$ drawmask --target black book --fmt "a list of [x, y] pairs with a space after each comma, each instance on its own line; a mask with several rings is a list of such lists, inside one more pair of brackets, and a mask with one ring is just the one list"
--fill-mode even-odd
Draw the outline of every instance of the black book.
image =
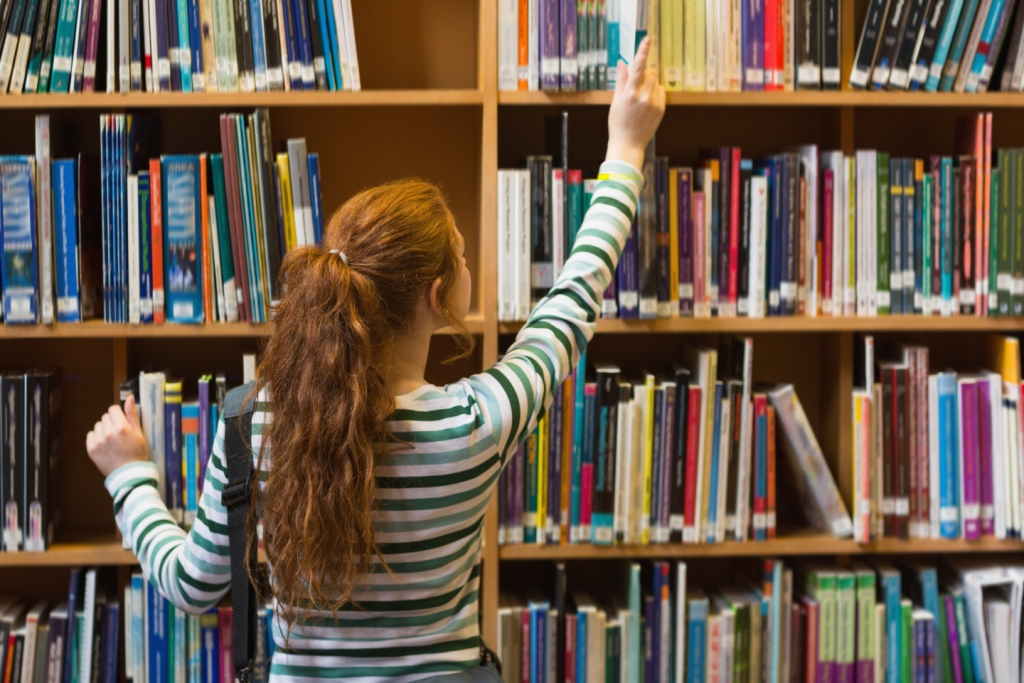
[[869, 82], [880, 42], [880, 38], [888, 13], [890, 0], [871, 0], [860, 37], [849, 81], [850, 86], [854, 88], [866, 88]]
[[11, 654], [12, 660], [10, 668], [11, 674], [10, 679], [11, 683], [15, 683], [21, 680], [25, 657], [25, 627], [23, 625], [19, 627], [14, 636], [14, 648]]
[[[563, 185], [563, 198], [567, 198], [567, 191], [569, 164], [568, 160], [569, 116], [567, 110], [554, 115], [546, 116], [544, 120], [545, 154], [552, 158], [552, 169], [560, 169], [562, 173]], [[561, 207], [555, 207], [555, 209], [561, 208], [562, 212], [563, 237], [562, 252], [566, 259], [569, 253], [569, 214], [568, 201], [563, 201]]]
[[98, 586], [97, 593], [93, 610], [94, 618], [91, 650], [87, 653], [91, 657], [90, 676], [90, 683], [101, 683], [103, 640], [106, 597]]
[[119, 391], [119, 403], [122, 409], [125, 409], [126, 402], [129, 396], [133, 396], [137, 407], [139, 404], [139, 380], [138, 376], [134, 376], [121, 383]]
[[910, 81], [910, 72], [918, 42], [919, 35], [923, 29], [930, 5], [930, 0], [906, 0], [908, 8], [908, 16], [893, 64], [888, 83], [888, 87], [894, 89], [907, 89]]
[[[555, 644], [565, 643], [566, 631], [567, 595], [566, 566], [564, 562], [555, 562], [555, 568], [554, 613], [555, 621]], [[565, 680], [565, 647], [555, 646], [556, 666], [556, 682]]]
[[[120, 625], [121, 609], [120, 602], [116, 599], [108, 598], [103, 608], [104, 612], [102, 619], [102, 654], [99, 670], [101, 683], [118, 683], [117, 675], [119, 662], [120, 642]], [[267, 619], [258, 619], [257, 623], [266, 628]], [[267, 635], [264, 630], [260, 643], [265, 643]], [[126, 672], [126, 683], [132, 680], [130, 672]], [[264, 651], [267, 646], [263, 645]]]
[[731, 284], [730, 280], [731, 230], [732, 213], [731, 209], [732, 189], [732, 150], [728, 147], [721, 147], [718, 152], [720, 166], [719, 199], [719, 219], [718, 230], [719, 242], [718, 247], [719, 251], [718, 258], [719, 267], [718, 289], [719, 315], [722, 314], [723, 304], [728, 312]]
[[[35, 372], [25, 375], [25, 402], [26, 406], [24, 428], [27, 440], [26, 469], [24, 483], [26, 516], [24, 522], [25, 549], [31, 551], [45, 551], [52, 543], [60, 519], [58, 485], [61, 445], [60, 439], [61, 369], [50, 372]], [[138, 378], [136, 375], [134, 389], [135, 397], [138, 402]]]
[[672, 317], [673, 306], [678, 311], [678, 291], [671, 292], [671, 262], [669, 212], [669, 163], [667, 157], [657, 157], [655, 164], [655, 175], [657, 211], [656, 216], [656, 253], [657, 287], [658, 317]]
[[299, 51], [298, 55], [301, 66], [300, 71], [304, 89], [312, 90], [316, 88], [315, 70], [312, 62], [313, 58], [311, 46], [310, 27], [307, 6], [305, 0], [293, 0], [293, 15]]
[[39, 0], [39, 12], [28, 57], [29, 68], [23, 90], [33, 93], [37, 90], [39, 78], [38, 66], [42, 64], [42, 55], [45, 44], [47, 31], [50, 23], [51, 12], [56, 12], [60, 0]]
[[910, 76], [909, 89], [916, 90], [923, 88], [928, 79], [930, 67], [935, 53], [941, 31], [949, 11], [951, 0], [933, 0], [927, 12], [919, 49], [910, 70]]
[[530, 186], [531, 214], [530, 223], [531, 245], [531, 307], [536, 305], [542, 298], [546, 296], [553, 285], [552, 214], [551, 172], [553, 159], [549, 156], [535, 156], [527, 158], [527, 167], [530, 173]]
[[727, 379], [725, 386], [725, 392], [730, 411], [730, 417], [729, 428], [727, 436], [728, 442], [726, 478], [725, 522], [726, 528], [726, 538], [735, 533], [738, 508], [738, 493], [741, 447], [741, 418], [743, 398], [743, 383], [738, 379]]
[[978, 83], [977, 92], [982, 93], [987, 92], [993, 82], [999, 82], [1003, 68], [1006, 62], [1006, 53], [1011, 50], [1004, 50], [1003, 47], [1015, 21], [1017, 5], [1016, 0], [1007, 0], [1002, 8], [997, 28], [989, 48], [989, 52]]
[[254, 132], [256, 136], [258, 152], [257, 161], [260, 166], [260, 177], [262, 184], [262, 199], [261, 204], [265, 247], [269, 277], [269, 287], [272, 301], [276, 302], [280, 295], [279, 275], [283, 250], [277, 224], [277, 218], [279, 211], [278, 201], [274, 179], [275, 158], [272, 149], [272, 141], [269, 110], [265, 108], [257, 108], [253, 115]]
[[24, 432], [25, 412], [24, 375], [7, 374], [0, 381], [0, 403], [2, 407], [2, 424], [0, 428], [3, 444], [0, 454], [0, 487], [0, 512], [3, 516], [3, 545], [6, 552], [24, 550], [22, 529], [25, 516], [24, 482], [25, 472], [25, 436]]
[[[325, 51], [320, 30], [320, 23], [324, 18], [317, 13], [317, 0], [305, 0], [309, 23], [310, 40], [312, 51], [312, 57], [316, 87], [319, 90], [328, 90], [326, 71]], [[272, 3], [273, 0], [266, 0]]]
[[[633, 387], [632, 383], [620, 377], [619, 384], [619, 411], [632, 410], [630, 405], [633, 399]], [[612, 523], [617, 522], [616, 528], [614, 529], [616, 542], [621, 543], [625, 542], [628, 531], [627, 525], [628, 519], [628, 514], [624, 516], [622, 514], [623, 510], [620, 506], [615, 512], [620, 516]]]
[[674, 366], [671, 371], [676, 386], [675, 427], [672, 448], [672, 473], [670, 498], [669, 543], [681, 543], [683, 539], [683, 529], [685, 508], [686, 460], [687, 455], [689, 404], [690, 370], [680, 366]]
[[276, 0], [262, 0], [265, 42], [267, 81], [267, 91], [284, 91], [284, 74], [283, 61], [288, 57], [282, 55], [280, 39], [281, 33], [281, 18], [278, 14], [278, 7]]
[[795, 85], [796, 89], [821, 89], [821, 7], [818, 0], [796, 0], [796, 53], [795, 58], [796, 78]]
[[[172, 92], [182, 92], [182, 86], [180, 60], [180, 39], [176, 4], [175, 0], [166, 0], [164, 7], [166, 14], [166, 26], [168, 50], [170, 69], [170, 87]], [[240, 2], [247, 2], [247, 0], [235, 0], [236, 5]], [[238, 34], [237, 19], [236, 20], [236, 39]], [[241, 70], [238, 75], [241, 81]]]
[[951, 306], [953, 310], [957, 310], [959, 306], [960, 287], [962, 280], [962, 272], [963, 262], [961, 250], [959, 246], [963, 244], [963, 196], [962, 192], [963, 170], [960, 157], [953, 157], [952, 186], [951, 198], [952, 220], [951, 260], [952, 290], [953, 299]]
[[615, 497], [617, 429], [620, 369], [613, 365], [600, 365], [596, 368], [597, 388], [595, 418], [593, 424], [593, 450], [594, 484], [592, 520], [592, 537], [595, 544], [610, 544], [614, 542], [613, 520], [615, 509]]
[[[129, 76], [129, 92], [140, 92], [145, 89], [144, 76], [144, 33], [142, 7], [140, 0], [130, 0], [129, 5], [131, 34], [130, 43]], [[207, 91], [212, 86], [205, 81], [205, 70], [198, 70], [203, 77], [203, 90]], [[201, 44], [199, 55], [203, 54]], [[199, 65], [193, 65], [194, 72]], [[215, 64], [210, 67], [215, 70]], [[200, 25], [200, 36], [202, 30]]]
[[0, 95], [7, 93], [12, 69], [16, 57], [17, 47], [26, 15], [28, 14], [28, 4], [33, 0], [14, 0], [14, 4], [6, 30], [2, 37], [3, 41], [1, 54], [2, 58], [2, 63], [6, 65], [7, 74], [0, 74]]
[[60, 0], [49, 0], [48, 18], [44, 41], [42, 48], [42, 59], [39, 70], [39, 79], [36, 91], [41, 93], [48, 92], [49, 81], [52, 68], [52, 60], [56, 37], [56, 31], [59, 20], [59, 12]]
[[999, 84], [999, 90], [1005, 92], [1010, 91], [1014, 67], [1017, 56], [1022, 48], [1021, 36], [1024, 31], [1024, 3], [1018, 2], [1010, 21], [1011, 29], [1007, 31], [1009, 37], [1006, 50], [1002, 50], [998, 58], [994, 71], [998, 76], [993, 75], [992, 81]]
[[10, 21], [14, 6], [18, 0], [0, 0], [0, 46], [1, 48], [7, 32], [8, 22]]
[[875, 89], [885, 88], [888, 84], [893, 64], [896, 58], [909, 13], [911, 0], [892, 0], [892, 6], [882, 31], [878, 52], [871, 78], [871, 86]]
[[782, 154], [784, 160], [783, 187], [783, 240], [784, 249], [782, 253], [783, 263], [780, 293], [782, 315], [795, 315], [797, 304], [798, 272], [799, 189], [800, 177], [800, 167], [798, 154], [793, 153]]
[[742, 160], [740, 170], [740, 188], [741, 192], [739, 236], [737, 294], [737, 315], [749, 315], [749, 266], [751, 211], [751, 180], [753, 168], [749, 160]]
[[839, 90], [841, 81], [841, 56], [840, 51], [841, 37], [840, 0], [822, 0], [821, 51], [821, 88], [827, 90]]
[[49, 627], [46, 645], [46, 662], [43, 679], [43, 683], [62, 683], [63, 677], [64, 656], [68, 623], [67, 602], [61, 602], [49, 613]]
[[254, 72], [254, 64], [248, 0], [233, 0], [233, 8], [235, 31], [236, 57], [238, 64], [238, 84], [240, 92], [251, 92], [255, 91]]

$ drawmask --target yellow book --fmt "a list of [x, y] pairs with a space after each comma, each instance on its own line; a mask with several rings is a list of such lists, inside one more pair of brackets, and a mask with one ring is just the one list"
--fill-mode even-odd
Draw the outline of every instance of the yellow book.
[[650, 544], [650, 517], [652, 502], [651, 498], [652, 494], [653, 437], [654, 429], [655, 379], [652, 373], [645, 373], [645, 404], [642, 428], [643, 432], [642, 450], [643, 478], [643, 504], [641, 514], [641, 544]]
[[546, 543], [547, 531], [547, 479], [548, 457], [548, 415], [546, 414], [539, 419], [538, 427], [537, 450], [537, 543], [542, 545]]
[[684, 90], [700, 92], [705, 90], [705, 0], [684, 0], [684, 28], [685, 32], [684, 49]]
[[284, 225], [285, 248], [287, 253], [297, 246], [293, 204], [292, 199], [289, 160], [287, 153], [281, 153], [276, 156], [280, 186], [279, 188], [282, 201], [282, 213]]
[[679, 317], [679, 245], [678, 237], [679, 229], [678, 213], [679, 199], [678, 193], [679, 169], [674, 168], [669, 171], [669, 284], [671, 309], [669, 313], [669, 317]]
[[1000, 375], [1005, 383], [1015, 386], [1019, 386], [1021, 382], [1019, 340], [1014, 337], [995, 335], [989, 335], [987, 339], [988, 349], [988, 364], [992, 370]]
[[660, 78], [661, 72], [661, 37], [660, 20], [661, 12], [660, 7], [662, 0], [641, 0], [647, 2], [647, 34], [650, 39], [650, 47], [647, 64], [647, 68], [656, 72]]
[[684, 58], [683, 35], [683, 0], [660, 0], [660, 35], [662, 82], [666, 91], [683, 91], [683, 64]]

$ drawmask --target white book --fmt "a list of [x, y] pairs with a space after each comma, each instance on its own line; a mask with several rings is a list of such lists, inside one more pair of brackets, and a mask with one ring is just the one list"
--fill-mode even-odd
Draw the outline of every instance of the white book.
[[351, 0], [342, 0], [342, 9], [344, 18], [346, 33], [346, 42], [347, 54], [349, 65], [349, 73], [352, 91], [361, 91], [361, 83], [354, 28]]
[[1003, 405], [1003, 389], [1001, 376], [990, 371], [981, 390], [987, 390], [989, 395], [990, 415], [989, 425], [991, 430], [990, 445], [991, 449], [993, 501], [992, 510], [982, 509], [982, 520], [989, 518], [993, 519], [994, 534], [997, 539], [1007, 538], [1006, 497], [1006, 488], [1002, 483], [1008, 479], [1006, 445], [1003, 421], [1004, 414]]
[[730, 53], [731, 47], [731, 36], [732, 0], [716, 0], [717, 8], [717, 28], [716, 35], [718, 60], [716, 77], [719, 89], [724, 92], [729, 90], [731, 67], [730, 59], [734, 56]]
[[686, 612], [687, 598], [687, 566], [685, 562], [680, 561], [676, 563], [676, 587], [675, 594], [676, 606], [674, 612], [675, 623], [674, 636], [674, 683], [684, 683], [685, 679], [687, 631], [687, 616]]
[[736, 512], [735, 520], [726, 520], [728, 532], [731, 525], [732, 537], [738, 541], [746, 541], [750, 511], [750, 485], [753, 460], [752, 371], [753, 357], [753, 340], [746, 337], [743, 341], [744, 352], [742, 368], [742, 389], [740, 418], [740, 450], [738, 458]]
[[29, 26], [20, 36], [18, 40], [9, 88], [9, 91], [13, 94], [21, 94], [23, 90], [28, 63], [30, 49], [33, 37], [33, 27]]
[[713, 530], [713, 540], [717, 543], [725, 542], [726, 533], [726, 495], [729, 467], [730, 435], [732, 431], [732, 407], [728, 398], [728, 392], [726, 387], [723, 393], [720, 421], [718, 481], [713, 483], [716, 487], [716, 518]]
[[742, 53], [743, 34], [742, 21], [742, 10], [743, 0], [731, 0], [731, 7], [729, 51], [729, 72], [728, 91], [741, 91], [743, 66]]
[[36, 206], [37, 210], [39, 257], [39, 286], [41, 320], [43, 324], [52, 324], [54, 320], [54, 254], [51, 187], [50, 138], [50, 122], [49, 115], [36, 115], [35, 126]]
[[941, 507], [940, 484], [939, 431], [938, 426], [939, 420], [937, 374], [933, 374], [928, 377], [928, 445], [929, 467], [929, 525], [930, 537], [936, 539], [941, 538], [940, 527], [940, 511]]
[[212, 252], [216, 313], [215, 319], [219, 322], [227, 322], [224, 288], [220, 259], [220, 249], [217, 228], [217, 221], [215, 197], [211, 195], [207, 198], [208, 202], [209, 228], [210, 232], [210, 243]]
[[256, 368], [256, 355], [251, 353], [243, 354], [243, 383], [248, 383], [255, 380]]
[[160, 482], [158, 490], [163, 499], [165, 492], [166, 470], [164, 394], [165, 376], [163, 372], [142, 372], [140, 376], [140, 408], [139, 413], [141, 425], [147, 442], [147, 448], [149, 459], [157, 466]]
[[8, 30], [4, 39], [2, 49], [0, 52], [0, 93], [6, 93], [8, 90], [9, 83], [16, 55], [19, 35]]
[[516, 90], [518, 86], [517, 74], [518, 70], [518, 0], [499, 0], [498, 7], [498, 86], [499, 90]]
[[529, 27], [528, 42], [528, 90], [535, 91], [540, 90], [540, 66], [539, 43], [539, 0], [528, 0], [528, 23]]
[[[698, 443], [698, 456], [696, 482], [695, 510], [703, 510], [703, 492], [704, 470], [710, 455], [712, 439], [708, 433], [709, 415], [713, 409], [714, 393], [713, 389], [714, 379], [714, 360], [715, 352], [686, 349], [687, 366], [691, 369], [691, 377], [697, 381], [702, 391], [700, 409]], [[701, 543], [702, 519], [698, 512], [692, 527], [684, 527], [684, 543]]]
[[[633, 436], [634, 422], [633, 399], [625, 404], [620, 400], [617, 413], [616, 469], [615, 476], [613, 525], [614, 541], [620, 543], [625, 543], [630, 519], [631, 465], [635, 456], [632, 448], [634, 440]], [[620, 383], [620, 399], [622, 388]]]
[[766, 238], [768, 221], [767, 179], [762, 175], [752, 175], [751, 180], [751, 212], [750, 227], [749, 272], [749, 291], [748, 318], [764, 318], [765, 312]]
[[1007, 418], [1004, 422], [1007, 434], [1009, 473], [1007, 485], [1008, 515], [1008, 525], [1018, 536], [1022, 530], [1021, 509], [1021, 457], [1024, 452], [1024, 443], [1022, 443], [1021, 416], [1021, 399], [1019, 385], [1004, 385], [1009, 396], [1009, 404], [1007, 408]]
[[[710, 92], [716, 92], [718, 88], [717, 78], [718, 72], [717, 64], [718, 60], [718, 11], [720, 0], [705, 0], [705, 91]], [[694, 0], [699, 2], [702, 0]]]
[[1011, 423], [1017, 448], [1016, 455], [1011, 459], [1014, 474], [1011, 484], [1013, 491], [1010, 500], [1013, 506], [1013, 528], [1019, 534], [1024, 533], [1024, 458], [1024, 431], [1021, 427], [1021, 412], [1024, 408], [1024, 398], [1021, 394], [1020, 387], [1016, 385], [1013, 390], [1013, 395], [1015, 403]]
[[[342, 78], [342, 90], [351, 91], [351, 70], [348, 58], [347, 33], [342, 5], [342, 0], [332, 0], [336, 21], [336, 29], [339, 55], [338, 55], [340, 71]], [[301, 62], [296, 59], [287, 63], [287, 76], [284, 81], [290, 85], [290, 80], [301, 81]], [[280, 31], [281, 37], [285, 42], [281, 52], [283, 57], [287, 62], [287, 35], [285, 31]]]
[[644, 483], [644, 462], [643, 453], [645, 438], [648, 428], [648, 397], [653, 388], [645, 382], [636, 382], [633, 387], [634, 399], [633, 403], [634, 415], [634, 440], [632, 446], [631, 475], [630, 518], [630, 537], [627, 543], [636, 544], [641, 542], [643, 531], [647, 528], [648, 520], [643, 513]]
[[127, 211], [127, 250], [128, 272], [128, 306], [129, 324], [140, 324], [140, 278], [139, 255], [138, 184], [138, 176], [133, 174], [127, 177], [126, 199]]
[[97, 569], [91, 568], [86, 570], [84, 580], [83, 603], [84, 619], [79, 640], [79, 653], [78, 657], [79, 667], [79, 681], [91, 681], [93, 660], [92, 651], [94, 644], [95, 617], [96, 613]]
[[817, 301], [820, 294], [817, 290], [817, 278], [815, 277], [816, 249], [810, 245], [815, 245], [817, 240], [819, 215], [818, 207], [819, 199], [819, 153], [816, 145], [799, 146], [795, 151], [799, 154], [800, 163], [806, 182], [806, 215], [804, 239], [809, 248], [805, 249], [804, 266], [807, 275], [804, 287], [797, 292], [797, 300], [804, 300], [806, 314], [811, 317], [817, 317]]
[[868, 301], [869, 286], [868, 269], [869, 248], [868, 241], [869, 225], [873, 225], [873, 217], [867, 214], [872, 211], [870, 197], [874, 192], [874, 183], [870, 181], [874, 176], [876, 160], [874, 150], [856, 152], [856, 211], [856, 252], [857, 266], [856, 289], [856, 315], [861, 316], [870, 316], [870, 307]]
[[825, 312], [825, 299], [821, 300], [823, 313], [838, 316], [842, 315], [844, 291], [844, 256], [846, 252], [844, 239], [845, 229], [846, 206], [844, 184], [846, 165], [841, 151], [833, 151], [822, 154], [822, 167], [830, 169], [833, 175], [832, 221], [830, 225], [822, 226], [824, 230], [829, 230], [831, 234], [832, 250], [832, 261], [830, 310]]
[[[308, 179], [308, 169], [305, 174], [307, 185], [303, 188], [302, 180], [307, 161], [305, 139], [292, 139], [287, 141], [291, 188], [293, 201], [293, 210], [297, 245], [301, 246], [315, 243], [313, 236], [311, 207], [304, 203], [309, 196]], [[309, 217], [309, 224], [307, 225], [307, 212]]]
[[843, 316], [853, 316], [857, 314], [856, 306], [857, 298], [857, 224], [856, 159], [852, 156], [845, 156], [844, 161], [844, 218], [843, 229], [844, 255], [843, 259], [844, 283]]
[[23, 646], [22, 666], [20, 683], [34, 683], [37, 640], [39, 632], [40, 621], [45, 619], [49, 604], [43, 601], [35, 604], [28, 612], [25, 623], [25, 636]]
[[531, 243], [530, 226], [532, 202], [531, 193], [530, 172], [524, 169], [517, 171], [518, 183], [516, 217], [518, 290], [516, 296], [517, 307], [515, 320], [526, 321], [531, 311]]
[[514, 279], [515, 272], [512, 258], [513, 222], [514, 224], [512, 192], [513, 175], [511, 171], [499, 169], [497, 173], [498, 186], [497, 199], [497, 223], [498, 288], [497, 292], [498, 306], [498, 320], [502, 322], [514, 320], [513, 301]]
[[720, 659], [719, 681], [722, 683], [733, 683], [733, 659], [734, 637], [734, 629], [735, 613], [730, 609], [724, 609], [721, 613], [721, 636]]
[[[123, 94], [130, 93], [131, 72], [130, 55], [130, 0], [118, 0], [117, 26], [116, 31], [118, 38], [117, 61], [117, 79], [119, 91]], [[114, 58], [113, 42], [114, 28], [114, 21], [113, 12], [108, 11], [107, 76], [108, 92], [113, 92], [112, 86], [113, 74], [112, 69]]]
[[125, 676], [127, 680], [135, 681], [134, 677], [137, 670], [134, 662], [135, 650], [135, 640], [141, 637], [141, 633], [135, 634], [132, 622], [135, 609], [131, 578], [125, 583], [121, 611], [124, 636], [124, 666]]
[[555, 168], [552, 172], [551, 182], [552, 220], [552, 248], [553, 282], [557, 282], [565, 259], [565, 214], [564, 210], [565, 202], [565, 181], [563, 169]]
[[[278, 30], [278, 40], [281, 59], [281, 65], [272, 70], [273, 74], [268, 74], [268, 78], [274, 79], [275, 84], [280, 81], [279, 85], [274, 86], [279, 90], [291, 92], [291, 86], [287, 48], [287, 38], [286, 31]], [[338, 87], [339, 91], [345, 89], [343, 64], [338, 53], [332, 56], [338, 61], [338, 73], [342, 80]], [[336, 31], [342, 17], [340, 10], [335, 9], [334, 0], [327, 0], [335, 15], [335, 27]], [[282, 0], [272, 0], [276, 5], [278, 17], [283, 17], [284, 7]], [[221, 91], [226, 87], [218, 80], [216, 85]], [[341, 43], [336, 34], [336, 43], [340, 49]], [[209, 91], [209, 82], [206, 87]], [[211, 0], [215, 3], [219, 0]]]

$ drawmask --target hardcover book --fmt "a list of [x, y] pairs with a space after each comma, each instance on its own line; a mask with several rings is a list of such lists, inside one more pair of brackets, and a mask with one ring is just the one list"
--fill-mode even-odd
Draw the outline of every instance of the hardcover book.
[[162, 160], [164, 249], [164, 260], [166, 271], [166, 308], [168, 322], [203, 323], [202, 280], [202, 255], [200, 238], [201, 222], [199, 201], [205, 194], [204, 189], [199, 187], [199, 159], [194, 156], [164, 156]]

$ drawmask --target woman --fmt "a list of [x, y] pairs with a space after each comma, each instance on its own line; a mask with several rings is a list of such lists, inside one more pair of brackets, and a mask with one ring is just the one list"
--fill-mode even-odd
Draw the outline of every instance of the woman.
[[[280, 277], [287, 283], [276, 314], [276, 328], [260, 364], [252, 444], [261, 479], [260, 496], [276, 611], [271, 676], [275, 682], [344, 679], [417, 681], [460, 672], [468, 680], [491, 680], [498, 674], [481, 663], [477, 613], [483, 519], [501, 469], [552, 399], [551, 390], [569, 373], [593, 333], [602, 294], [612, 276], [635, 213], [644, 151], [664, 114], [665, 96], [655, 73], [645, 69], [649, 42], [644, 40], [631, 67], [619, 66], [617, 86], [610, 109], [607, 158], [573, 251], [549, 295], [537, 307], [500, 364], [483, 373], [440, 388], [423, 380], [432, 333], [445, 325], [459, 326], [469, 308], [471, 285], [463, 254], [463, 240], [439, 191], [430, 184], [405, 181], [367, 190], [348, 201], [330, 221], [322, 247], [300, 247], [286, 256]], [[158, 473], [148, 456], [132, 399], [124, 411], [113, 405], [87, 436], [87, 451], [106, 479], [124, 535], [130, 538], [145, 575], [179, 608], [197, 614], [216, 604], [229, 588], [230, 568], [225, 509], [219, 499], [225, 476], [223, 423], [218, 428], [195, 524], [187, 534], [175, 525], [157, 491]]]

